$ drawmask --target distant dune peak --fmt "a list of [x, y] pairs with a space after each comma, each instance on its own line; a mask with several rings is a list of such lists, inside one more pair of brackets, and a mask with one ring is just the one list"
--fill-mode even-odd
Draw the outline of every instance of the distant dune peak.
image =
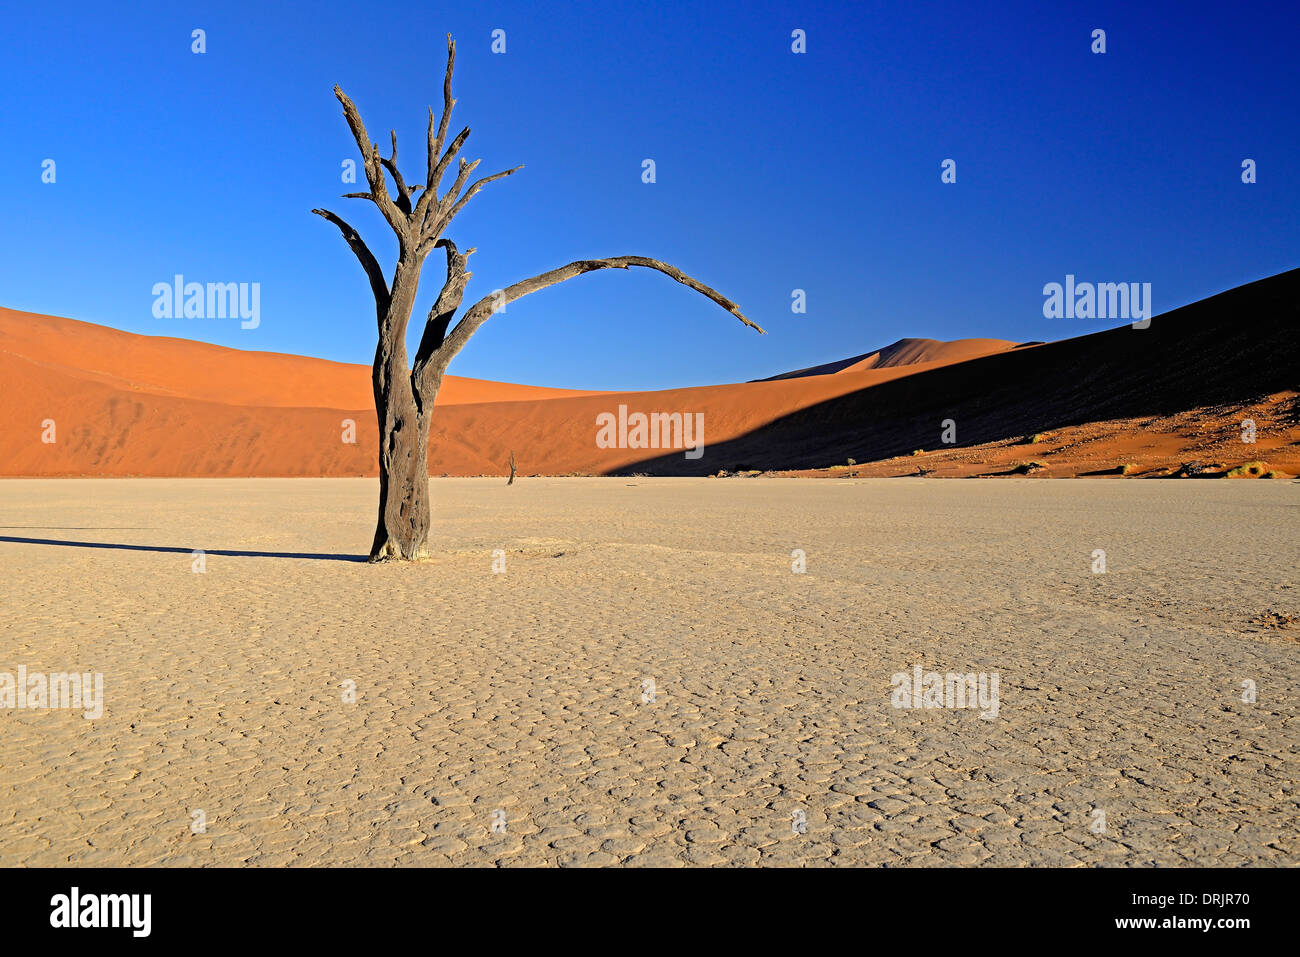
[[847, 373], [925, 363], [943, 364], [962, 361], [1019, 347], [1019, 343], [1007, 340], [988, 338], [972, 338], [947, 341], [927, 338], [909, 338], [901, 339], [876, 351], [807, 368], [780, 374], [756, 381], [773, 381], [792, 378]]

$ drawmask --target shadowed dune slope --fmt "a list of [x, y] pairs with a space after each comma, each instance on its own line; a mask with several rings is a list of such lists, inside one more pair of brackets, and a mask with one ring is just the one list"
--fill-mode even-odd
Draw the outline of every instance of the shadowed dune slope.
[[1173, 463], [1197, 446], [1197, 434], [1215, 430], [1236, 442], [1223, 445], [1240, 461], [1257, 457], [1259, 449], [1240, 442], [1240, 408], [1254, 404], [1267, 409], [1276, 420], [1260, 424], [1261, 437], [1294, 475], [1297, 461], [1298, 409], [1293, 393], [1300, 387], [1300, 270], [1293, 270], [1222, 293], [1153, 318], [1148, 329], [1122, 327], [1071, 339], [1010, 350], [936, 368], [927, 368], [799, 410], [731, 441], [710, 445], [702, 459], [690, 463], [677, 456], [646, 457], [635, 469], [653, 474], [697, 474], [737, 468], [797, 470], [830, 466], [852, 457], [863, 463], [940, 447], [941, 422], [955, 420], [958, 446], [971, 446], [1023, 435], [1115, 420], [1136, 420], [1129, 430], [1140, 435], [1146, 420], [1170, 419], [1194, 409], [1181, 436], [1175, 434], [1162, 455]]

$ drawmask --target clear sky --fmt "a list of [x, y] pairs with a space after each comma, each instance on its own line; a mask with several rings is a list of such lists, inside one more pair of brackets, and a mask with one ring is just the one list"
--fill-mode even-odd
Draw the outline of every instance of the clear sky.
[[[664, 259], [716, 287], [770, 332], [761, 338], [708, 301], [657, 273], [610, 271], [580, 277], [521, 300], [489, 321], [449, 369], [454, 374], [573, 388], [656, 388], [751, 379], [867, 351], [905, 336], [1054, 340], [1121, 323], [1043, 317], [1043, 284], [1065, 279], [1151, 282], [1155, 313], [1300, 265], [1300, 55], [1300, 3], [1013, 3], [427, 3], [25, 4], [6, 10], [0, 42], [0, 228], [0, 305], [231, 346], [370, 363], [376, 333], [366, 278], [335, 228], [309, 211], [322, 205], [353, 221], [390, 272], [396, 243], [371, 204], [342, 198], [341, 163], [358, 155], [331, 89], [341, 83], [386, 151], [388, 129], [397, 128], [400, 161], [420, 183], [427, 105], [439, 105], [447, 32], [458, 40], [453, 129], [474, 128], [463, 155], [483, 158], [480, 175], [524, 163], [522, 172], [484, 188], [446, 233], [463, 247], [477, 246], [467, 304], [504, 285], [578, 258], [636, 254]], [[151, 288], [178, 273], [193, 281], [261, 283], [261, 323], [246, 331], [233, 319], [155, 319]], [[412, 345], [444, 270], [441, 255], [430, 258], [413, 324]], [[957, 183], [941, 183], [941, 162], [956, 160]], [[1243, 159], [1257, 161], [1257, 183], [1241, 182]], [[807, 313], [791, 312], [793, 289], [806, 290]], [[792, 53], [792, 30], [806, 30], [807, 53]], [[193, 29], [206, 30], [206, 53], [191, 53]], [[1095, 28], [1106, 30], [1106, 53], [1090, 52]], [[491, 52], [492, 30], [505, 30], [506, 53]], [[656, 161], [656, 183], [641, 181], [645, 158]], [[55, 160], [55, 183], [42, 183], [43, 160]]]

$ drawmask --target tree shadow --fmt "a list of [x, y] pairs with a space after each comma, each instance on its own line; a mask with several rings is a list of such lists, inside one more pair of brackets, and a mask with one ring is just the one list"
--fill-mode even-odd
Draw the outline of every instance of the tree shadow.
[[0, 543], [8, 543], [118, 550], [125, 550], [192, 555], [196, 551], [202, 551], [205, 555], [229, 557], [255, 557], [366, 563], [369, 557], [364, 556], [329, 553], [278, 552], [266, 551], [217, 549], [198, 549], [176, 546], [159, 546], [33, 538], [10, 536], [0, 536]]
[[17, 526], [0, 526], [0, 530], [13, 530], [17, 529], [38, 530], [157, 530], [153, 527], [106, 526], [40, 526], [21, 525]]

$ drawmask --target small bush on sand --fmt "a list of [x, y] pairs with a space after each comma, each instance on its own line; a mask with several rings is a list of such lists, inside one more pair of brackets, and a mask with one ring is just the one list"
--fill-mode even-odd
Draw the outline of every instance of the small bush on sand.
[[1045, 469], [1046, 465], [1039, 461], [1031, 461], [1017, 464], [1013, 470], [1015, 474], [1029, 474], [1032, 472]]
[[1029, 437], [1028, 442], [1030, 444], [1038, 444], [1046, 439], [1046, 435], [1043, 433], [1036, 433]]
[[1259, 478], [1265, 476], [1270, 470], [1266, 464], [1260, 461], [1250, 461], [1228, 471], [1226, 475], [1227, 478]]
[[911, 455], [916, 456], [924, 454], [924, 449], [917, 449], [912, 451]]

